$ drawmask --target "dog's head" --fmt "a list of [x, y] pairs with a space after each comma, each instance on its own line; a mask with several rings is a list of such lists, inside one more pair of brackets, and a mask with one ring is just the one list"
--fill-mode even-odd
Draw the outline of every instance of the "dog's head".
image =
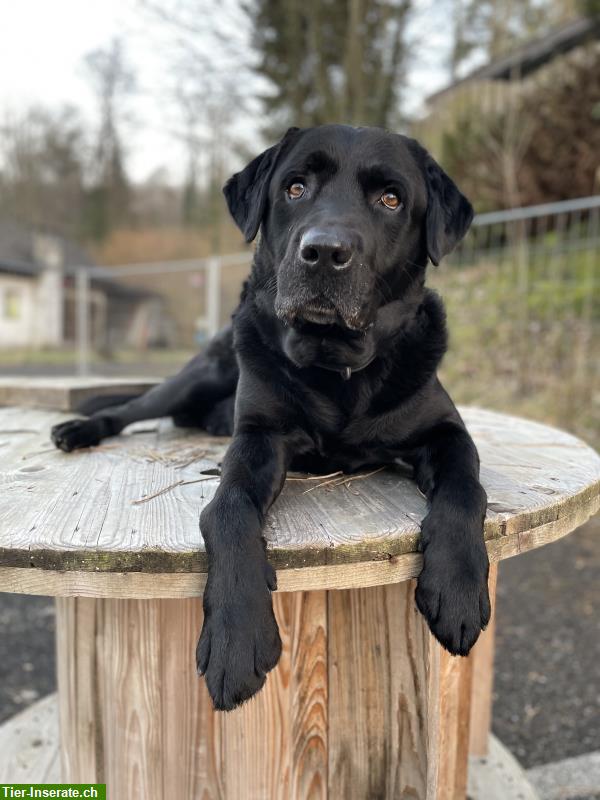
[[227, 182], [224, 191], [231, 214], [249, 242], [262, 226], [261, 248], [265, 248], [275, 269], [275, 311], [290, 325], [304, 322], [339, 325], [355, 331], [367, 329], [380, 306], [401, 296], [408, 286], [422, 275], [428, 258], [436, 265], [464, 237], [474, 214], [470, 203], [430, 155], [416, 141], [379, 129], [331, 125], [303, 130], [291, 128], [279, 143], [265, 151]]

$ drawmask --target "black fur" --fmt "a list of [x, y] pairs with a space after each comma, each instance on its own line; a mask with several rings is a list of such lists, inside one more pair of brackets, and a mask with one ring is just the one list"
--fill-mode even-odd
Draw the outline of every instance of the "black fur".
[[[423, 570], [417, 582], [416, 601], [436, 638], [452, 653], [466, 655], [489, 620], [488, 561], [482, 533], [487, 497], [479, 482], [479, 457], [458, 413], [435, 374], [446, 347], [445, 315], [439, 297], [423, 286], [428, 259], [436, 263], [462, 239], [472, 219], [472, 207], [445, 173], [415, 141], [380, 130], [329, 126], [301, 131], [294, 129], [227, 183], [225, 194], [234, 218], [249, 240], [263, 227], [252, 270], [232, 324], [175, 377], [133, 401], [53, 428], [53, 440], [64, 451], [93, 444], [138, 419], [169, 415], [182, 425], [196, 424], [214, 433], [233, 433], [217, 494], [201, 514], [201, 529], [210, 560], [204, 601], [204, 622], [196, 657], [216, 707], [229, 710], [256, 693], [279, 658], [281, 645], [270, 599], [276, 577], [267, 560], [262, 533], [265, 514], [281, 489], [287, 468], [352, 471], [401, 459], [412, 465], [417, 483], [429, 500], [429, 512], [422, 525]], [[382, 194], [392, 192], [402, 201], [394, 210], [381, 203]], [[293, 199], [286, 191], [293, 182], [305, 186], [302, 195]]]

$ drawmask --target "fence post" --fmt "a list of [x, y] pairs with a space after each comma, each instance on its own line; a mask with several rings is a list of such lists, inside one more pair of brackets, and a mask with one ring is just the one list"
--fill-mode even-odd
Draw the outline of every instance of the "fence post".
[[220, 301], [221, 293], [220, 289], [221, 269], [221, 260], [217, 257], [212, 257], [208, 260], [206, 270], [207, 274], [206, 291], [206, 310], [207, 332], [210, 339], [216, 334], [220, 327]]
[[89, 375], [90, 369], [89, 349], [90, 345], [89, 314], [90, 286], [90, 275], [88, 269], [82, 267], [77, 270], [75, 278], [76, 302], [76, 333], [77, 355], [77, 374], [83, 376]]

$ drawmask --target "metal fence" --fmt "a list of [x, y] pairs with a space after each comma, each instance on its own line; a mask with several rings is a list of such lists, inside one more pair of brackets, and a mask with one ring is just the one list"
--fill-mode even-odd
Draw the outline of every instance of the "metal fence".
[[[252, 253], [248, 251], [211, 258], [120, 265], [111, 267], [80, 267], [74, 271], [75, 307], [74, 343], [77, 355], [77, 370], [80, 375], [90, 375], [98, 361], [116, 361], [126, 353], [136, 361], [142, 360], [145, 352], [161, 350], [165, 352], [193, 350], [212, 337], [227, 320], [235, 308], [243, 282], [250, 269]], [[109, 313], [98, 314], [96, 308], [107, 305]]]
[[[513, 396], [534, 393], [543, 385], [547, 391], [567, 397], [577, 392], [597, 393], [600, 356], [600, 196], [478, 215], [460, 248], [437, 270], [430, 270], [429, 284], [440, 291], [448, 305], [452, 346], [447, 368], [454, 384], [464, 382], [464, 395], [471, 400], [492, 403], [481, 387], [486, 381], [494, 394], [510, 390]], [[74, 291], [74, 337], [80, 375], [119, 361], [135, 368], [160, 352], [174, 369], [223, 324], [234, 310], [252, 258], [249, 251], [210, 259], [78, 269]]]

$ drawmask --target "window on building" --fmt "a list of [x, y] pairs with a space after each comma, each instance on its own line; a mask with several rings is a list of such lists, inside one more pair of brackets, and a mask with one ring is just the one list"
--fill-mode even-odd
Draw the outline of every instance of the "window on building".
[[22, 294], [20, 290], [16, 289], [5, 289], [3, 296], [3, 315], [6, 320], [17, 320], [21, 318], [22, 312]]

